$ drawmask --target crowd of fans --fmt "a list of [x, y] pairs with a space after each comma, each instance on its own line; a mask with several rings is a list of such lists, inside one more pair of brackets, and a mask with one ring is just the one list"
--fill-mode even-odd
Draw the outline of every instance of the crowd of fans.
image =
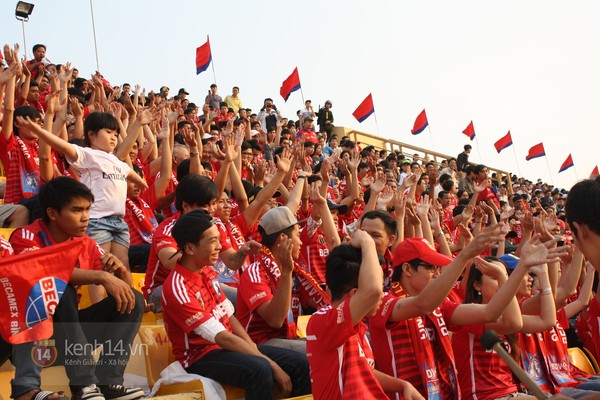
[[[3, 100], [0, 157], [6, 178], [0, 210], [0, 226], [16, 228], [9, 241], [0, 239], [2, 258], [82, 238], [87, 256], [77, 267], [54, 315], [56, 343], [132, 343], [144, 311], [162, 313], [175, 356], [185, 370], [245, 389], [247, 400], [313, 393], [316, 399], [366, 398], [415, 399], [502, 399], [528, 395], [524, 386], [494, 352], [485, 351], [478, 338], [491, 328], [500, 334], [510, 353], [544, 392], [576, 398], [594, 396], [600, 382], [569, 362], [568, 347], [585, 345], [598, 360], [600, 354], [599, 325], [600, 304], [596, 289], [599, 181], [590, 180], [577, 184], [589, 186], [571, 192], [515, 176], [490, 176], [487, 166], [469, 164], [470, 145], [458, 156], [438, 163], [413, 155], [365, 146], [336, 134], [331, 101], [315, 112], [309, 99], [293, 119], [282, 115], [270, 97], [255, 111], [244, 106], [237, 86], [223, 99], [214, 83], [205, 98], [193, 98], [183, 87], [174, 96], [167, 85], [150, 92], [126, 83], [115, 87], [98, 72], [86, 80], [68, 63], [56, 65], [46, 62], [44, 45], [35, 45], [33, 61], [19, 61], [18, 47], [3, 46], [6, 65], [0, 72], [0, 96]], [[130, 353], [104, 351], [94, 366], [91, 354], [71, 354], [59, 346], [75, 400], [133, 400], [144, 395], [140, 389], [123, 387], [123, 375]], [[12, 385], [14, 399], [53, 400], [64, 395], [40, 390], [40, 366], [31, 360], [33, 342], [12, 346], [0, 342], [0, 360], [11, 356], [16, 372]], [[76, 287], [89, 284], [93, 306], [78, 311]], [[132, 289], [131, 271], [145, 273], [143, 296]], [[300, 315], [312, 315], [304, 338], [298, 337], [296, 323]]]

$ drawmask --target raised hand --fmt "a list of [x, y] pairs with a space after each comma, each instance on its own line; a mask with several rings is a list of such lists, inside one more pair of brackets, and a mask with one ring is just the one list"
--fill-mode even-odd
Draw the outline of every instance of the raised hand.
[[474, 191], [474, 195], [478, 195], [483, 192], [487, 188], [488, 184], [487, 180], [483, 180], [483, 181], [476, 185], [475, 184]]
[[347, 162], [347, 166], [350, 171], [356, 171], [361, 161], [361, 156], [357, 153], [350, 155], [350, 159]]
[[477, 233], [473, 239], [461, 252], [461, 254], [471, 258], [477, 255], [485, 249], [491, 247], [495, 243], [501, 240], [504, 240], [506, 233], [505, 224], [501, 223], [489, 226]]
[[502, 221], [509, 220], [507, 219], [514, 215], [516, 209], [512, 208], [511, 209], [507, 211], [503, 211], [500, 215], [500, 220]]
[[386, 182], [385, 175], [383, 172], [378, 172], [375, 181], [370, 185], [370, 189], [373, 194], [377, 194], [381, 192], [384, 187]]
[[291, 167], [293, 158], [292, 154], [290, 150], [290, 149], [285, 148], [282, 152], [277, 159], [277, 169], [282, 172], [287, 173]]
[[18, 65], [14, 64], [8, 68], [3, 71], [0, 72], [0, 85], [1, 85], [9, 81], [12, 77], [16, 76], [17, 72], [17, 66]]
[[321, 195], [320, 190], [322, 183], [321, 181], [316, 181], [310, 184], [310, 192], [309, 194], [311, 203], [315, 206], [320, 205], [326, 205], [326, 199]]
[[483, 274], [493, 278], [498, 278], [504, 275], [505, 276], [507, 275], [506, 268], [501, 263], [495, 262], [490, 262], [480, 257], [474, 257], [473, 261], [477, 269]]
[[418, 216], [422, 218], [427, 218], [428, 213], [431, 205], [429, 199], [429, 197], [426, 193], [423, 197], [422, 201], [416, 205], [416, 211], [415, 209], [417, 216]]

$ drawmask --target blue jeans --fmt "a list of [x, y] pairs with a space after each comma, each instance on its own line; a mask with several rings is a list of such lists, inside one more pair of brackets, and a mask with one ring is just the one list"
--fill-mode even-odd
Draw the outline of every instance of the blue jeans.
[[[271, 367], [268, 361], [261, 357], [223, 350], [216, 350], [207, 354], [188, 368], [187, 372], [201, 375], [212, 379], [220, 383], [245, 389], [245, 400], [263, 400], [273, 398], [274, 381]], [[306, 356], [295, 351], [263, 345], [258, 345], [259, 351], [278, 364], [290, 377], [292, 384], [292, 391], [289, 397], [294, 397], [311, 393], [311, 387], [308, 362]]]

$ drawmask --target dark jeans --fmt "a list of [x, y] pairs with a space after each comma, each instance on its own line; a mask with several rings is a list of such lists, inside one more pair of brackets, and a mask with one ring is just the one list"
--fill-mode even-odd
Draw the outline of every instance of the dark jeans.
[[146, 271], [150, 252], [151, 244], [145, 243], [142, 244], [130, 246], [128, 251], [129, 263], [131, 267], [132, 272], [136, 272], [143, 273]]
[[[260, 357], [223, 350], [216, 350], [207, 354], [194, 364], [187, 368], [188, 372], [201, 375], [215, 380], [220, 383], [245, 389], [245, 400], [260, 400], [271, 399], [274, 385], [272, 370], [268, 361]], [[258, 345], [259, 351], [278, 364], [290, 377], [292, 384], [292, 391], [289, 397], [294, 397], [311, 393], [311, 387], [308, 362], [306, 356], [294, 351], [265, 345]]]
[[[54, 313], [54, 344], [56, 348], [57, 358], [53, 365], [64, 365], [69, 379], [72, 393], [77, 393], [80, 389], [93, 383], [104, 384], [122, 384], [124, 371], [131, 351], [131, 346], [140, 324], [144, 307], [143, 295], [134, 290], [136, 304], [131, 314], [120, 314], [116, 309], [115, 300], [110, 296], [86, 309], [78, 310], [77, 291], [68, 284]], [[12, 346], [12, 353], [9, 345], [0, 339], [0, 361], [4, 360], [10, 355], [16, 370], [12, 385], [12, 398], [31, 390], [39, 388], [41, 384], [40, 378], [41, 368], [32, 358], [33, 342]], [[92, 354], [96, 344], [102, 345], [104, 350], [95, 366], [93, 362]]]
[[30, 219], [29, 223], [31, 223], [37, 219], [42, 217], [43, 215], [39, 201], [39, 195], [36, 195], [29, 198], [23, 198], [20, 203], [22, 205], [29, 209], [30, 215]]
[[[70, 382], [71, 392], [75, 393], [84, 387], [94, 383], [101, 385], [122, 384], [124, 372], [132, 350], [132, 344], [141, 322], [144, 306], [143, 296], [138, 292], [132, 289], [135, 297], [135, 306], [130, 314], [123, 314], [117, 311], [115, 299], [110, 296], [95, 304], [83, 310], [78, 310], [77, 301], [77, 294], [74, 288], [69, 285], [65, 291], [54, 316], [54, 337], [59, 356], [65, 367]], [[99, 344], [104, 349], [94, 366], [92, 353]]]

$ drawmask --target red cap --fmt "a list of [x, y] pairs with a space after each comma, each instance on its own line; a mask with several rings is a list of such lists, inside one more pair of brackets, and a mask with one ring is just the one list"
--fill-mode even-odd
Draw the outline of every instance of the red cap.
[[409, 238], [399, 243], [394, 252], [393, 259], [393, 264], [394, 268], [406, 262], [409, 262], [415, 259], [419, 259], [434, 266], [445, 266], [451, 263], [452, 259], [435, 251], [424, 238]]

